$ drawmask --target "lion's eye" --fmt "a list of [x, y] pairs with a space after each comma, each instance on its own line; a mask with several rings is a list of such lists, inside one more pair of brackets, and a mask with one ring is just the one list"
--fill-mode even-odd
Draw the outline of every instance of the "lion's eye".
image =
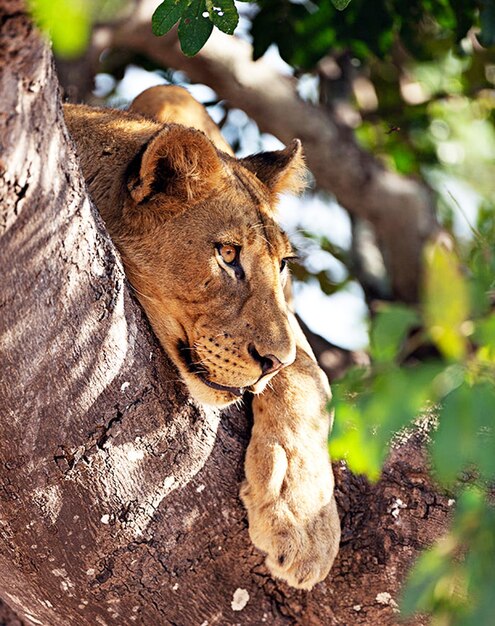
[[298, 255], [293, 254], [293, 255], [283, 258], [280, 263], [280, 272], [282, 273], [283, 271], [286, 267], [288, 262], [292, 261], [296, 261], [296, 263], [299, 259]]
[[222, 267], [229, 273], [234, 275], [237, 279], [241, 280], [245, 278], [245, 274], [240, 262], [240, 255], [241, 247], [234, 244], [227, 244], [217, 243], [215, 246], [217, 259]]
[[228, 244], [222, 244], [218, 246], [218, 251], [224, 261], [229, 265], [236, 261], [238, 257], [238, 249], [232, 245]]

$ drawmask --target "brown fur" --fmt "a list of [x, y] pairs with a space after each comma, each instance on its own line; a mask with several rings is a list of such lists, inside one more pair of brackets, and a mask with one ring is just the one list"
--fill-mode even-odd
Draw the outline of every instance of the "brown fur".
[[[275, 196], [285, 189], [298, 188], [304, 171], [301, 146], [297, 141], [284, 150], [236, 160], [226, 152], [205, 110], [192, 120], [197, 129], [180, 125], [200, 106], [182, 89], [160, 87], [145, 91], [132, 105], [133, 113], [69, 105], [65, 107], [66, 120], [77, 145], [83, 171], [91, 193], [120, 252], [129, 278], [157, 335], [178, 368], [194, 399], [205, 404], [223, 407], [237, 400], [243, 389], [254, 392], [254, 427], [246, 458], [246, 480], [241, 494], [248, 511], [252, 542], [268, 554], [267, 563], [273, 574], [297, 587], [310, 588], [327, 575], [338, 548], [340, 529], [333, 494], [333, 477], [327, 453], [328, 416], [326, 410], [329, 387], [287, 305], [283, 291], [285, 276], [280, 271], [281, 261], [292, 253], [289, 242], [274, 220]], [[238, 251], [238, 265], [226, 264], [219, 245], [232, 244]], [[167, 124], [140, 117], [139, 113], [162, 120]], [[170, 89], [170, 109], [166, 101]]]

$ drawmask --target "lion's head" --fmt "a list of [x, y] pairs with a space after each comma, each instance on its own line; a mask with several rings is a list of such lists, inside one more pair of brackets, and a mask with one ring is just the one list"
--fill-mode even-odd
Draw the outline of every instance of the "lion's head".
[[288, 318], [283, 286], [286, 279], [286, 261], [294, 255], [287, 237], [274, 220], [274, 209], [278, 193], [300, 187], [304, 168], [300, 142], [296, 140], [284, 150], [259, 154], [239, 160], [218, 151], [202, 132], [172, 124], [162, 128], [142, 149], [127, 169], [127, 189], [119, 231], [115, 239], [122, 253], [127, 273], [158, 337], [178, 368], [193, 397], [204, 404], [225, 406], [237, 400], [246, 389], [258, 394], [279, 370], [293, 362], [295, 355], [295, 342]]

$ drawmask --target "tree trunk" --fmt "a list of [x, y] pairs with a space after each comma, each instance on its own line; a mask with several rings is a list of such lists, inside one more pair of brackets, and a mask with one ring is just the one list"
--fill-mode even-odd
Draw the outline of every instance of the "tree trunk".
[[221, 414], [196, 407], [152, 333], [125, 280], [120, 260], [87, 196], [61, 113], [57, 82], [50, 53], [31, 26], [19, 0], [2, 0], [0, 7], [0, 264], [2, 271], [0, 302], [1, 373], [0, 389], [0, 594], [26, 624], [53, 626], [155, 625], [306, 624], [310, 625], [396, 624], [395, 598], [402, 575], [418, 549], [436, 537], [445, 525], [448, 507], [429, 482], [418, 440], [413, 437], [394, 452], [381, 482], [374, 487], [337, 465], [338, 499], [343, 519], [343, 545], [329, 579], [310, 592], [297, 591], [270, 578], [262, 557], [249, 543], [245, 513], [238, 498], [244, 450], [249, 436], [249, 407]]

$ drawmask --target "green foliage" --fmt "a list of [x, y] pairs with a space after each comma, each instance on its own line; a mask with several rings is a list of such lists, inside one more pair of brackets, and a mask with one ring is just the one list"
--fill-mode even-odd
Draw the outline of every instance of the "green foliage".
[[462, 491], [457, 502], [454, 520], [451, 531], [432, 548], [422, 554], [409, 575], [401, 605], [403, 615], [408, 616], [417, 611], [433, 613], [434, 617], [432, 624], [455, 626], [489, 625], [493, 623], [493, 590], [495, 586], [495, 570], [493, 566], [495, 559], [495, 508], [487, 502], [486, 494], [478, 488], [471, 488]]
[[165, 34], [178, 22], [182, 15], [183, 9], [183, 3], [179, 0], [171, 0], [168, 2], [164, 2], [157, 7], [152, 17], [152, 28], [154, 35], [161, 36]]
[[[483, 46], [492, 46], [495, 42], [495, 0], [483, 0], [479, 18], [474, 3], [455, 0], [416, 0], [407, 3], [400, 0], [353, 0], [319, 0], [314, 3], [301, 4], [280, 0], [259, 0], [260, 10], [252, 24], [253, 45], [256, 58], [262, 55], [271, 43], [276, 43], [285, 61], [297, 67], [311, 68], [330, 50], [346, 49], [362, 60], [374, 54], [380, 59], [389, 52], [398, 37], [418, 59], [425, 56], [423, 34], [433, 35], [444, 52], [452, 45], [452, 38], [445, 38], [445, 32], [451, 32], [456, 42], [465, 36], [469, 28], [478, 21], [481, 29], [479, 39]], [[27, 0], [36, 22], [51, 36], [57, 54], [67, 57], [79, 56], [86, 46], [92, 24], [95, 20], [116, 17], [125, 0]], [[233, 34], [238, 22], [238, 13], [233, 0], [164, 0], [157, 6], [152, 22], [154, 35], [163, 36], [179, 21], [179, 37], [183, 52], [191, 56], [197, 53], [206, 42], [214, 25], [227, 34]]]
[[[127, 4], [129, 0], [28, 0], [29, 8], [35, 20], [42, 30], [51, 38], [56, 55], [65, 58], [73, 58], [81, 55], [87, 46], [93, 24], [100, 20], [111, 20], [119, 17], [119, 13]], [[160, 36], [165, 34], [179, 22], [178, 33], [182, 51], [189, 56], [195, 55], [205, 44], [215, 26], [227, 34], [233, 34], [239, 20], [238, 13], [233, 0], [164, 0], [157, 7], [152, 17], [152, 30], [155, 35]]]
[[222, 31], [228, 34], [233, 34], [239, 19], [237, 10], [232, 0], [164, 0], [156, 9], [152, 18], [152, 25], [153, 33], [158, 36], [164, 35], [179, 21], [178, 34], [183, 53], [189, 56], [197, 54], [208, 40], [214, 25]]
[[494, 0], [483, 0], [482, 4], [482, 8], [480, 12], [480, 19], [481, 31], [479, 39], [482, 45], [487, 47], [495, 45], [495, 4]]
[[35, 20], [48, 35], [52, 41], [55, 52], [62, 57], [70, 58], [78, 56], [83, 52], [88, 42], [91, 23], [91, 6], [83, 0], [29, 0], [29, 7]]
[[344, 10], [348, 5], [350, 2], [350, 0], [332, 0], [332, 2], [336, 9], [340, 10]]
[[393, 435], [411, 424], [428, 403], [435, 399], [435, 394], [440, 385], [439, 375], [443, 372], [438, 363], [426, 363], [407, 369], [398, 367], [395, 363], [391, 362], [377, 367], [373, 372], [366, 373], [362, 370], [352, 371], [341, 383], [334, 386], [332, 403], [338, 417], [335, 423], [330, 443], [330, 452], [334, 459], [344, 458], [352, 472], [365, 474], [372, 480], [377, 480], [388, 451], [388, 446]]
[[370, 343], [370, 352], [372, 357], [376, 363], [388, 363], [393, 362], [403, 345], [408, 332], [415, 326], [419, 326], [420, 318], [416, 311], [401, 305], [389, 305], [381, 307], [378, 312], [371, 330]]
[[239, 20], [237, 11], [234, 4], [231, 0], [207, 0], [207, 5], [210, 18], [214, 25], [222, 31], [228, 34], [233, 34]]
[[429, 246], [426, 252], [426, 274], [424, 300], [424, 321], [432, 340], [447, 359], [458, 360], [465, 356], [467, 347], [466, 337], [463, 332], [463, 325], [469, 315], [468, 289], [461, 274], [456, 255], [452, 252], [440, 246]]
[[[431, 58], [428, 43], [433, 38], [436, 43], [436, 53], [447, 50], [464, 37], [471, 26], [477, 22], [476, 3], [456, 0], [414, 0], [408, 3], [401, 0], [354, 0], [350, 3], [345, 0], [318, 0], [314, 3], [301, 4], [288, 2], [284, 0], [260, 0], [261, 9], [253, 23], [254, 48], [259, 56], [264, 53], [268, 41], [276, 43], [283, 57], [289, 64], [304, 68], [311, 68], [331, 50], [349, 50], [356, 58], [367, 59], [371, 54], [383, 59], [390, 52], [398, 38], [417, 59]], [[481, 21], [483, 41], [491, 41], [490, 36], [495, 20], [490, 11], [491, 0], [486, 0], [485, 19]]]
[[205, 0], [193, 0], [184, 7], [178, 30], [178, 34], [182, 51], [189, 56], [196, 54], [204, 45], [212, 32], [213, 26], [206, 11], [206, 4]]
[[[402, 608], [406, 615], [418, 611], [433, 613], [435, 624], [454, 626], [473, 626], [492, 623], [495, 550], [495, 511], [488, 498], [489, 486], [495, 482], [495, 315], [490, 311], [493, 300], [495, 247], [493, 210], [480, 213], [478, 228], [473, 230], [473, 243], [464, 251], [462, 263], [455, 253], [439, 244], [429, 246], [425, 252], [425, 271], [422, 301], [418, 310], [396, 305], [383, 305], [374, 318], [370, 333], [371, 368], [351, 370], [334, 389], [333, 405], [338, 413], [330, 446], [333, 458], [344, 458], [353, 471], [364, 473], [372, 480], [378, 479], [391, 441], [402, 429], [411, 427], [421, 414], [437, 426], [431, 429], [430, 447], [434, 478], [458, 499], [454, 522], [450, 532], [434, 547], [422, 555], [411, 572], [404, 593]], [[438, 355], [420, 362], [415, 356], [418, 350], [427, 348], [430, 341]]]
[[492, 383], [484, 381], [470, 384], [464, 380], [461, 385], [452, 391], [445, 399], [440, 408], [438, 415], [438, 429], [432, 440], [432, 458], [437, 478], [444, 484], [452, 487], [463, 469], [474, 467], [482, 479], [489, 481], [495, 476], [495, 435], [494, 431], [495, 411], [495, 388]]
[[69, 59], [80, 56], [84, 51], [88, 43], [92, 25], [94, 21], [98, 20], [116, 19], [126, 4], [126, 0], [28, 0], [28, 7], [36, 23], [48, 36], [52, 42], [54, 51], [58, 56]]

